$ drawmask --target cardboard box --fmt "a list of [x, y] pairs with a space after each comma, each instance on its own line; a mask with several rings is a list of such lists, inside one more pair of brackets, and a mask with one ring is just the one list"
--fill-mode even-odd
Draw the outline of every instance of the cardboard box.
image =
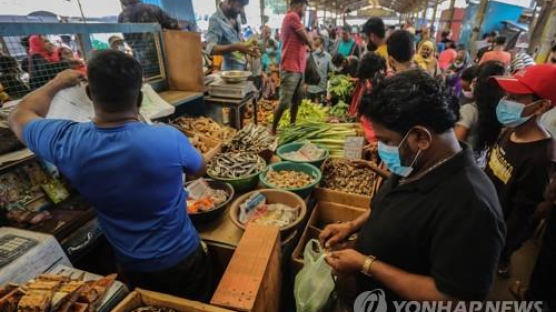
[[297, 273], [303, 266], [303, 255], [305, 246], [310, 239], [318, 239], [320, 233], [326, 225], [341, 222], [347, 222], [355, 219], [369, 210], [356, 207], [352, 207], [331, 202], [318, 202], [312, 212], [305, 229], [298, 243], [291, 256], [291, 260], [292, 272]]
[[210, 305], [173, 296], [137, 288], [132, 292], [111, 311], [114, 312], [129, 312], [137, 308], [150, 305], [153, 306], [165, 307], [174, 309], [180, 312], [233, 312], [233, 311]]
[[251, 224], [247, 228], [211, 300], [211, 304], [237, 311], [260, 312], [280, 312], [281, 273], [280, 260], [280, 236], [279, 227]]
[[314, 191], [314, 195], [317, 201], [321, 201], [335, 203], [343, 205], [365, 209], [370, 209], [371, 206], [372, 196], [367, 196], [340, 191], [327, 188], [317, 187]]

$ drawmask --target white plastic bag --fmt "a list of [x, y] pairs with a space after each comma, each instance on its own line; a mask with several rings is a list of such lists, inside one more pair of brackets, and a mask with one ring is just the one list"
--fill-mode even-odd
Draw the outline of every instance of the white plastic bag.
[[[297, 312], [317, 312], [325, 306], [335, 286], [330, 267], [325, 261], [325, 254], [317, 239], [312, 239], [306, 244], [304, 252], [304, 265], [302, 269], [297, 275], [295, 279], [294, 292]], [[312, 248], [316, 248], [317, 252]]]

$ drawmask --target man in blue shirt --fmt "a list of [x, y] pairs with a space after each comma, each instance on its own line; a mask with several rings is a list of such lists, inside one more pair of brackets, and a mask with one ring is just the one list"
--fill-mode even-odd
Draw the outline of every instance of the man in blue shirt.
[[114, 249], [122, 273], [131, 285], [200, 300], [208, 299], [205, 285], [209, 284], [207, 258], [200, 245], [200, 239], [186, 212], [186, 193], [183, 186], [182, 173], [201, 173], [204, 168], [202, 156], [192, 147], [184, 135], [170, 126], [151, 126], [138, 121], [139, 106], [142, 101], [142, 70], [140, 64], [133, 58], [119, 51], [107, 50], [97, 53], [88, 63], [88, 79], [87, 94], [94, 103], [95, 117], [92, 122], [80, 123], [67, 120], [44, 119], [53, 98], [58, 91], [79, 84], [83, 78], [79, 72], [66, 70], [41, 88], [26, 96], [9, 117], [10, 126], [18, 138], [23, 142], [40, 158], [56, 165], [83, 197], [91, 203], [95, 209], [101, 228]]
[[245, 55], [258, 56], [256, 42], [252, 45], [247, 45], [242, 43], [240, 22], [238, 18], [243, 9], [249, 2], [249, 0], [225, 0], [217, 7], [217, 11], [210, 17], [208, 31], [206, 38], [207, 43], [206, 48], [207, 54], [214, 55], [223, 55], [222, 71], [237, 70], [246, 70], [247, 66], [247, 61]]
[[315, 50], [312, 55], [316, 63], [320, 79], [319, 83], [316, 85], [308, 85], [307, 89], [310, 99], [317, 102], [322, 103], [326, 95], [328, 79], [328, 73], [334, 70], [334, 66], [332, 63], [332, 58], [330, 54], [324, 50], [324, 39], [320, 36], [316, 36], [313, 40], [313, 46]]

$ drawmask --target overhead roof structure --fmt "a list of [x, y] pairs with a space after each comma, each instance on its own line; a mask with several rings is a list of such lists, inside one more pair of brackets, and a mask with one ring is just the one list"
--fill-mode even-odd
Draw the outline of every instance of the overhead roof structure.
[[417, 9], [423, 9], [426, 2], [427, 7], [433, 7], [437, 0], [310, 0], [309, 4], [314, 7], [318, 7], [321, 10], [325, 10], [333, 12], [338, 11], [344, 11], [348, 9], [351, 11], [369, 8], [381, 7], [401, 13], [405, 13], [412, 12]]

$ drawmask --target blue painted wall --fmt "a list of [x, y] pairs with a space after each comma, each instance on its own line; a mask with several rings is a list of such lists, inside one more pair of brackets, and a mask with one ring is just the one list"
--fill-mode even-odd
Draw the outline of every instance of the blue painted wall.
[[[500, 30], [502, 26], [501, 22], [507, 20], [517, 22], [524, 8], [517, 6], [495, 1], [489, 1], [487, 7], [483, 24], [480, 31], [479, 40], [484, 34], [493, 30]], [[464, 20], [462, 24], [462, 30], [460, 34], [460, 38], [459, 43], [462, 43], [468, 46], [468, 40], [472, 33], [472, 29], [474, 24], [475, 18], [479, 5], [474, 3], [469, 3], [466, 9]]]

